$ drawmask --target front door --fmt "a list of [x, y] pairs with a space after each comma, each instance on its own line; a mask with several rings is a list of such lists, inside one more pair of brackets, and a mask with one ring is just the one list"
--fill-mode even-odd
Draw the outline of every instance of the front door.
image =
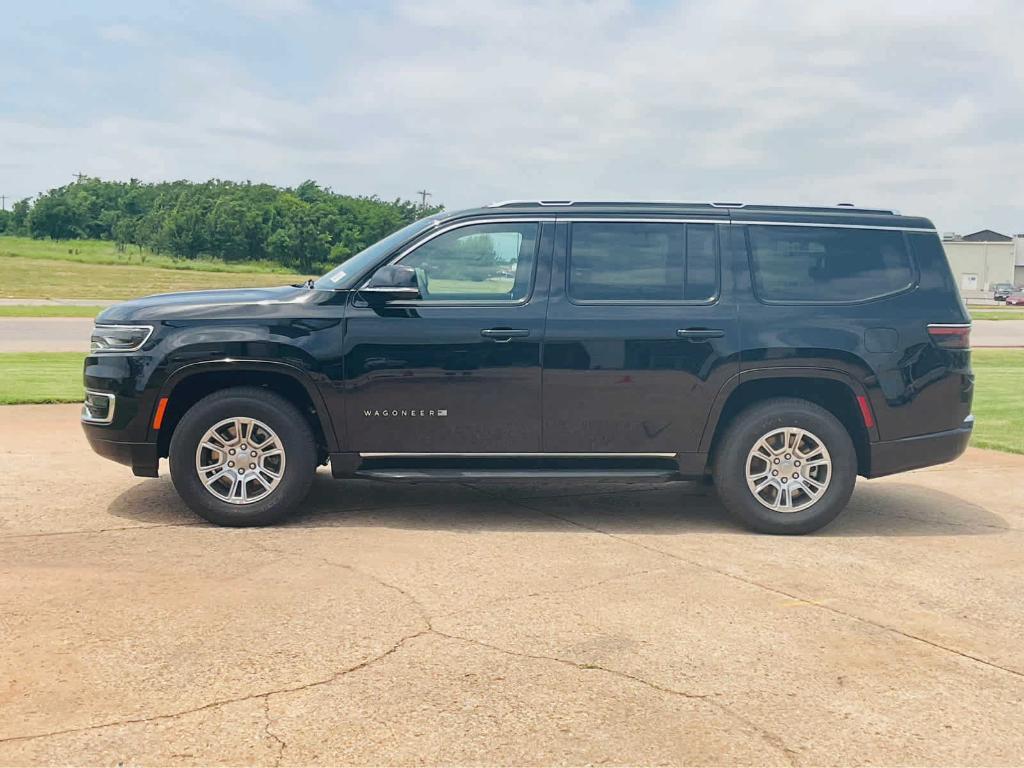
[[544, 351], [544, 450], [548, 452], [650, 454], [696, 452], [711, 404], [723, 383], [738, 372], [738, 324], [730, 285], [723, 285], [722, 255], [731, 252], [718, 243], [725, 226], [708, 221], [656, 220], [558, 220]]
[[493, 220], [451, 224], [398, 258], [396, 262], [416, 269], [422, 298], [382, 303], [368, 302], [355, 291], [345, 319], [345, 354], [346, 406], [350, 450], [360, 452], [469, 454], [537, 452], [541, 450], [541, 352], [554, 225], [529, 220]]

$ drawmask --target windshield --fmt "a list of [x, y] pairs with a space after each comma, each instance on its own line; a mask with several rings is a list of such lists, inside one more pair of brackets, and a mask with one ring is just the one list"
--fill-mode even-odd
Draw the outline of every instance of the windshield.
[[367, 270], [402, 244], [424, 231], [434, 226], [442, 220], [443, 215], [434, 215], [414, 222], [371, 245], [353, 256], [314, 282], [315, 287], [324, 290], [348, 289], [355, 287], [354, 282]]

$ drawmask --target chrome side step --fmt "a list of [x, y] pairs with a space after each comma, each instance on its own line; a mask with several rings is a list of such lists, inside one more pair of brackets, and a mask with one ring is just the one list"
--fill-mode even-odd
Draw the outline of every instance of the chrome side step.
[[676, 470], [662, 469], [549, 469], [426, 468], [383, 468], [381, 469], [361, 469], [354, 472], [355, 477], [379, 479], [401, 480], [444, 481], [448, 480], [553, 479], [617, 480], [626, 479], [669, 480], [680, 478]]

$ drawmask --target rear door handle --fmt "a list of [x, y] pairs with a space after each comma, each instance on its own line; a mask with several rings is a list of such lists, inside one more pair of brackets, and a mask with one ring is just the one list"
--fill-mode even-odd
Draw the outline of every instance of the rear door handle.
[[526, 337], [530, 335], [530, 331], [526, 329], [492, 328], [494, 329], [484, 329], [480, 331], [481, 336], [492, 339], [498, 342], [509, 342], [513, 338]]
[[676, 332], [677, 337], [683, 338], [689, 340], [700, 340], [712, 338], [718, 338], [722, 337], [726, 334], [723, 329], [690, 328], [688, 329], [678, 329]]

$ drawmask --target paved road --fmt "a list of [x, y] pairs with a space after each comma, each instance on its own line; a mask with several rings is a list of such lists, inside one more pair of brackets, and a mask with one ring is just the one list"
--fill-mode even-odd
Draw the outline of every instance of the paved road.
[[142, 479], [87, 452], [72, 405], [0, 407], [0, 764], [527, 764], [644, 763], [747, 765], [894, 764], [1023, 764], [1024, 631], [1024, 457], [973, 450], [954, 465], [859, 484], [847, 513], [819, 535], [791, 538], [751, 535], [728, 522], [716, 500], [688, 484], [434, 484], [338, 483], [321, 474], [303, 511], [289, 526], [256, 530], [220, 529], [201, 524], [179, 504], [167, 479]]
[[90, 335], [93, 324], [92, 318], [16, 318], [2, 317], [0, 321], [0, 352], [88, 352]]
[[[43, 351], [87, 351], [89, 336], [93, 320], [86, 318], [0, 318], [0, 352]], [[1024, 320], [1004, 320], [1000, 321], [975, 321], [972, 333], [972, 344], [976, 347], [1024, 347]]]
[[971, 335], [971, 342], [973, 347], [1024, 347], [1024, 320], [979, 320], [974, 322]]

